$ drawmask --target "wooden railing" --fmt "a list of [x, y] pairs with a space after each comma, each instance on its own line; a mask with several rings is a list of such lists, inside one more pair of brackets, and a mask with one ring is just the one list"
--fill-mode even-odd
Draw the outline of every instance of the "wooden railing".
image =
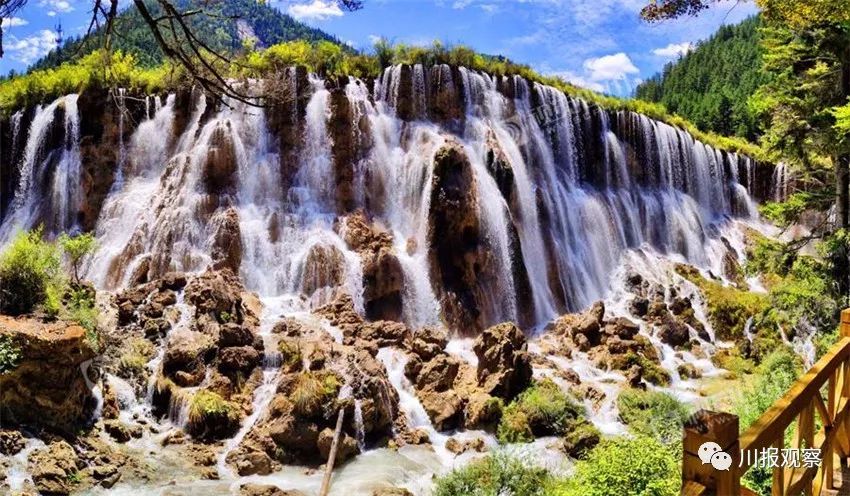
[[[772, 496], [819, 496], [824, 489], [832, 489], [834, 464], [836, 457], [844, 464], [850, 455], [850, 309], [842, 311], [839, 341], [778, 400], [740, 436], [737, 416], [726, 413], [701, 410], [685, 425], [683, 441], [682, 495], [706, 495], [733, 496], [754, 494], [748, 489], [741, 486], [740, 479], [754, 463], [764, 463], [764, 449], [777, 448], [769, 452], [780, 454], [779, 459], [766, 464], [772, 471]], [[794, 467], [785, 466], [782, 454], [785, 447], [786, 432], [792, 425], [796, 427], [790, 449], [820, 449], [819, 463], [796, 463]], [[706, 442], [718, 443], [723, 452], [732, 456], [732, 466], [727, 470], [717, 470], [709, 463], [703, 463], [699, 456], [699, 448]], [[850, 481], [843, 481], [844, 486], [850, 485]]]

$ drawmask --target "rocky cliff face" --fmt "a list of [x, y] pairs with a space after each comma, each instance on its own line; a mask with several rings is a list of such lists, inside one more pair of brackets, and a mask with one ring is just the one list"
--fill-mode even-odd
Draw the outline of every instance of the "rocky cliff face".
[[[24, 318], [18, 319], [0, 316], [0, 339], [7, 350], [11, 350], [16, 358], [11, 366], [0, 374], [0, 411], [4, 424], [18, 424], [45, 425], [62, 431], [71, 432], [88, 422], [95, 407], [92, 388], [96, 381], [97, 367], [88, 370], [96, 354], [91, 341], [87, 338], [85, 329], [79, 326], [58, 322], [50, 324]], [[90, 371], [93, 377], [85, 376]]]

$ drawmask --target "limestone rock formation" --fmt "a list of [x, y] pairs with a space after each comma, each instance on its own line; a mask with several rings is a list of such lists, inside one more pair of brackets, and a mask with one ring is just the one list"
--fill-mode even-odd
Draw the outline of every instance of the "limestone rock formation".
[[[97, 354], [84, 328], [63, 322], [46, 323], [34, 319], [0, 316], [0, 338], [16, 351], [17, 358], [10, 369], [0, 374], [0, 412], [5, 422], [12, 422], [42, 425], [65, 431], [72, 431], [88, 422], [94, 407], [94, 399], [88, 382], [96, 378], [95, 369], [89, 370], [92, 360]], [[90, 378], [84, 373], [92, 373]]]

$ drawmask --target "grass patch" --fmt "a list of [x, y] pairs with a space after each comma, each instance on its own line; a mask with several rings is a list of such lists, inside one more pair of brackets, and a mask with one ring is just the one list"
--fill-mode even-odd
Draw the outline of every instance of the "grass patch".
[[119, 358], [118, 363], [118, 374], [127, 378], [138, 377], [144, 374], [147, 364], [153, 356], [155, 351], [152, 343], [145, 339], [141, 338], [132, 338], [125, 346], [125, 350]]
[[333, 373], [321, 373], [310, 371], [305, 371], [298, 374], [295, 379], [289, 398], [293, 405], [295, 412], [302, 416], [309, 417], [315, 417], [321, 414], [325, 405], [330, 403], [337, 398], [341, 384], [339, 378]]
[[216, 393], [209, 391], [199, 391], [191, 398], [189, 407], [187, 429], [193, 436], [204, 438], [220, 438], [228, 435], [238, 429], [240, 418], [238, 407], [234, 404], [224, 399]]

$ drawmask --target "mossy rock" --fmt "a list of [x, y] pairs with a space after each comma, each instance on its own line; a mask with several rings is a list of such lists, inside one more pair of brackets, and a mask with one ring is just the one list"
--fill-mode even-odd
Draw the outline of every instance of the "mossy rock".
[[576, 429], [579, 424], [586, 421], [584, 417], [585, 413], [583, 406], [573, 400], [565, 394], [557, 384], [547, 378], [535, 383], [520, 395], [504, 409], [497, 431], [497, 436], [502, 443], [529, 442], [538, 437], [551, 436], [564, 436]]
[[575, 424], [573, 429], [565, 434], [563, 440], [564, 451], [573, 458], [584, 459], [587, 455], [600, 441], [600, 432], [593, 424], [587, 421], [580, 421]]
[[713, 328], [717, 339], [728, 341], [740, 340], [743, 336], [747, 320], [762, 313], [769, 308], [769, 300], [767, 295], [725, 286], [718, 282], [706, 279], [694, 267], [679, 263], [676, 267], [677, 273], [697, 286], [704, 296], [707, 308], [707, 317]]
[[300, 373], [294, 378], [288, 398], [292, 402], [295, 413], [306, 418], [316, 418], [321, 417], [328, 407], [333, 405], [338, 396], [342, 382], [333, 372], [323, 372], [305, 371]]
[[203, 439], [221, 439], [233, 435], [238, 429], [241, 418], [238, 406], [231, 402], [224, 399], [218, 393], [203, 390], [196, 393], [190, 400], [187, 426], [187, 430], [192, 436]]

